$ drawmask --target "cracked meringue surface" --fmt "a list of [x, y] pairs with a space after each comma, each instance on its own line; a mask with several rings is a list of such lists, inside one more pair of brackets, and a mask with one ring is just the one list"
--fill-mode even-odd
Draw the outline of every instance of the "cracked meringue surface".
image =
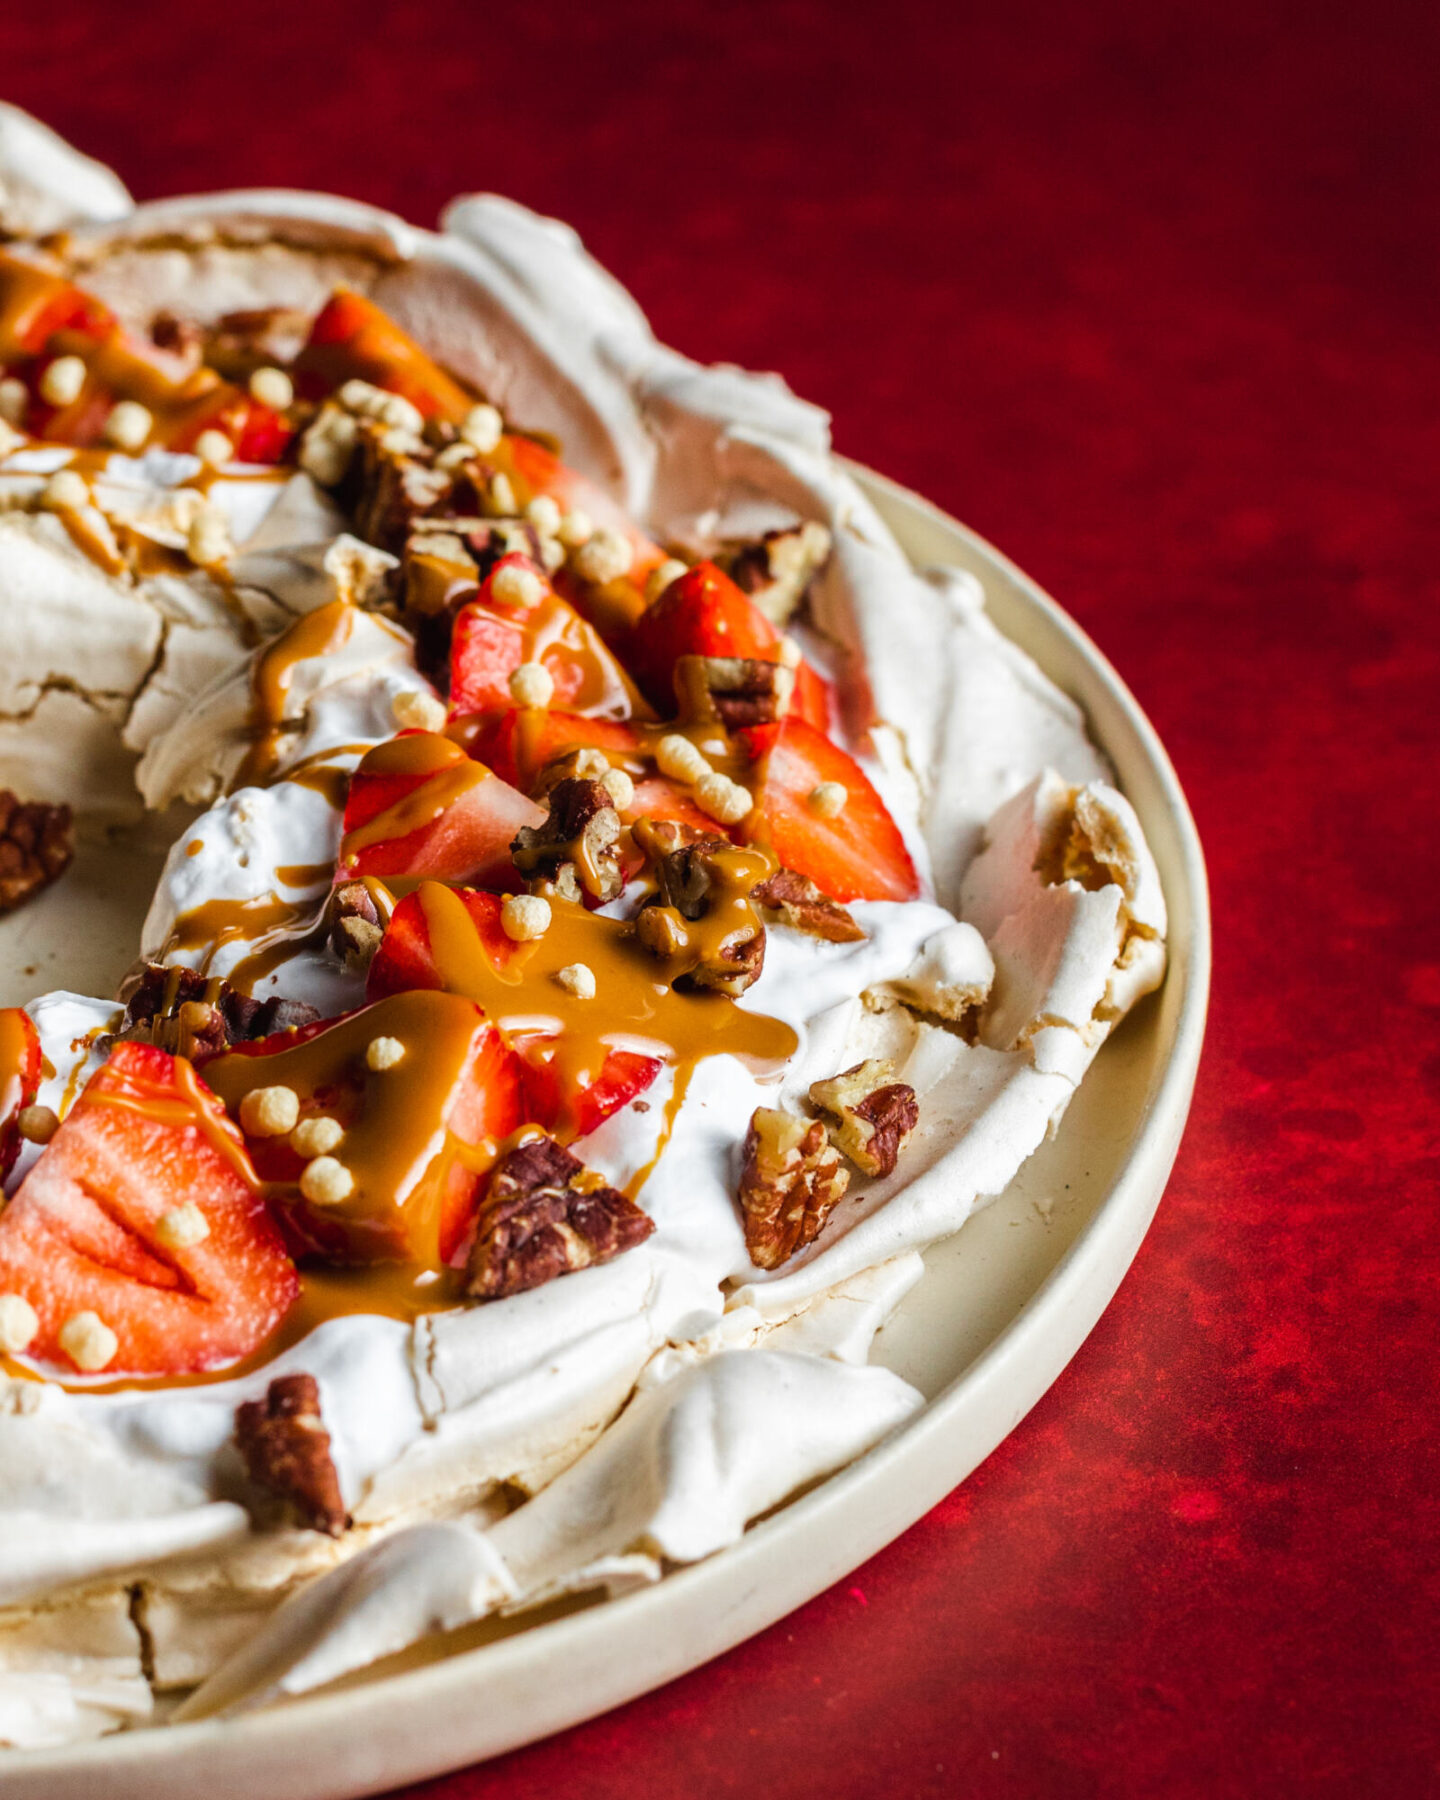
[[[918, 1391], [868, 1359], [875, 1334], [922, 1272], [920, 1254], [999, 1193], [1057, 1122], [1106, 1035], [1164, 975], [1165, 901], [1139, 825], [1073, 705], [987, 618], [978, 583], [956, 570], [915, 571], [828, 445], [827, 419], [772, 378], [701, 367], [656, 343], [642, 314], [566, 228], [490, 195], [456, 201], [436, 236], [352, 202], [274, 192], [211, 196], [135, 209], [80, 169], [58, 176], [0, 108], [0, 199], [69, 210], [76, 273], [124, 318], [175, 305], [201, 318], [272, 303], [317, 308], [339, 278], [363, 290], [507, 415], [560, 439], [570, 460], [663, 541], [693, 553], [801, 519], [828, 526], [836, 550], [812, 592], [808, 632], [828, 648], [849, 731], [929, 880], [928, 899], [855, 903], [863, 941], [831, 944], [773, 924], [763, 974], [738, 1004], [796, 1033], [778, 1097], [876, 1055], [919, 1097], [920, 1123], [893, 1175], [857, 1184], [814, 1243], [774, 1274], [751, 1264], [733, 1197], [747, 1119], [778, 1095], [733, 1055], [700, 1062], [665, 1141], [666, 1080], [586, 1140], [588, 1166], [619, 1187], [654, 1163], [638, 1194], [655, 1231], [627, 1255], [505, 1299], [401, 1320], [362, 1311], [327, 1320], [258, 1371], [196, 1387], [92, 1389], [11, 1379], [0, 1397], [0, 1742], [32, 1747], [134, 1726], [184, 1692], [181, 1718], [234, 1713], [317, 1688], [433, 1633], [590, 1587], [616, 1592], [733, 1544], [750, 1520], [867, 1451], [924, 1405]], [[364, 612], [341, 649], [298, 663], [269, 786], [241, 785], [254, 648], [364, 576], [333, 500], [305, 474], [234, 467], [206, 490], [236, 546], [223, 583], [201, 570], [133, 578], [100, 564], [36, 498], [69, 453], [25, 448], [0, 457], [0, 610], [16, 650], [0, 674], [0, 779], [109, 821], [182, 800], [205, 809], [175, 840], [137, 948], [185, 961], [174, 927], [205, 904], [281, 894], [293, 910], [258, 986], [338, 1013], [361, 1002], [364, 984], [313, 942], [330, 880], [303, 876], [337, 857], [341, 815], [324, 792], [287, 778], [319, 755], [342, 774], [393, 733], [397, 697], [432, 693], [402, 627]], [[233, 1413], [289, 1371], [316, 1378], [350, 1526], [343, 1538], [256, 1528], [234, 1498]], [[173, 549], [186, 542], [195, 457], [113, 455], [91, 487], [100, 536], [119, 523]], [[63, 1114], [97, 1061], [116, 1003], [57, 992], [30, 1005], [50, 1069], [39, 1100]], [[255, 945], [238, 939], [206, 966], [221, 975]]]

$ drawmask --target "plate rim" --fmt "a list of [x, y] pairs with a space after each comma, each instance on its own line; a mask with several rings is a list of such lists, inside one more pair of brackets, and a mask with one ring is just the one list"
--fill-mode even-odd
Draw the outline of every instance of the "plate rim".
[[[1040, 1285], [983, 1350], [912, 1418], [861, 1457], [746, 1531], [737, 1543], [646, 1588], [412, 1670], [234, 1718], [139, 1729], [56, 1749], [0, 1752], [0, 1791], [19, 1800], [80, 1800], [101, 1772], [114, 1800], [186, 1795], [198, 1767], [214, 1797], [263, 1791], [273, 1800], [337, 1800], [371, 1794], [497, 1755], [598, 1715], [694, 1669], [776, 1622], [868, 1559], [921, 1518], [995, 1449], [1056, 1380], [1100, 1317], [1132, 1262], [1162, 1196], [1186, 1122], [1202, 1047], [1210, 986], [1210, 910], [1203, 852], [1184, 792], [1158, 734], [1109, 660], [1073, 618], [1003, 552], [921, 495], [847, 458], [838, 458], [872, 500], [925, 520], [1003, 578], [1014, 594], [985, 594], [988, 614], [1033, 614], [1087, 675], [1082, 685], [1123, 723], [1158, 786], [1175, 840], [1182, 893], [1168, 893], [1172, 915], [1185, 920], [1183, 939], [1172, 938], [1170, 979], [1184, 982], [1168, 1055], [1109, 1192]], [[486, 1720], [455, 1722], [456, 1707], [479, 1685], [487, 1696]], [[791, 1560], [787, 1546], [797, 1528], [823, 1553]], [[370, 1729], [352, 1732], [361, 1715]]]

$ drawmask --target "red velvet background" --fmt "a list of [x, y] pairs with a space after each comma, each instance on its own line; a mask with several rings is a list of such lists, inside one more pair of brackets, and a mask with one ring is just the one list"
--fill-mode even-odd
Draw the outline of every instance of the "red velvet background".
[[428, 223], [452, 192], [488, 186], [570, 220], [684, 351], [770, 368], [834, 411], [837, 445], [923, 491], [997, 541], [1062, 600], [1113, 657], [1168, 743], [1195, 808], [1214, 880], [1217, 962], [1212, 1024], [1191, 1126], [1166, 1202], [1119, 1296], [1066, 1374], [986, 1466], [902, 1540], [790, 1619], [714, 1664], [596, 1723], [422, 1790], [430, 1800], [752, 1794], [891, 1800], [921, 1796], [1405, 1796], [1440, 1793], [1434, 1420], [1440, 853], [1429, 796], [1440, 767], [1440, 353], [1437, 349], [1437, 10], [1431, 0], [1330, 4], [823, 5], [814, 0], [683, 8], [620, 0], [593, 9], [254, 4], [217, 14], [187, 4], [24, 6], [0, 16], [0, 89], [118, 167], [139, 195], [269, 181], [352, 193]]

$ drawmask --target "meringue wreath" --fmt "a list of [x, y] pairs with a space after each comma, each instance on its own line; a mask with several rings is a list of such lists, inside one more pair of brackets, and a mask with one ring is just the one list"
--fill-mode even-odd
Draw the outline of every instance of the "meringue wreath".
[[133, 207], [118, 182], [18, 113], [0, 120], [0, 907], [46, 907], [70, 838], [163, 812], [176, 836], [120, 993], [48, 992], [0, 1014], [0, 1742], [28, 1747], [257, 1705], [318, 1687], [432, 1633], [578, 1591], [647, 1582], [736, 1540], [748, 1521], [863, 1453], [922, 1406], [921, 1394], [868, 1357], [875, 1332], [923, 1271], [920, 1254], [1001, 1190], [1056, 1123], [1108, 1032], [1165, 974], [1165, 901], [1138, 823], [1074, 707], [987, 619], [978, 583], [955, 569], [914, 570], [828, 445], [827, 419], [772, 378], [697, 365], [656, 343], [641, 313], [565, 228], [490, 195], [457, 200], [434, 235], [352, 201], [248, 191]]

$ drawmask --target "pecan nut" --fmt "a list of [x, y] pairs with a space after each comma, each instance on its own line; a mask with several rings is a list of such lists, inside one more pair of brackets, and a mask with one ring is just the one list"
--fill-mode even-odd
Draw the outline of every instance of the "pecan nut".
[[672, 822], [642, 819], [631, 829], [635, 842], [646, 856], [658, 890], [635, 918], [637, 938], [650, 953], [667, 964], [671, 984], [679, 988], [706, 988], [738, 999], [759, 978], [765, 962], [765, 929], [751, 901], [751, 891], [767, 872], [769, 861], [760, 853], [732, 845], [727, 839], [696, 833]]
[[794, 670], [778, 662], [749, 658], [682, 655], [676, 661], [673, 680], [680, 718], [692, 722], [718, 722], [727, 732], [780, 721], [789, 709], [795, 686]]
[[833, 1142], [864, 1174], [887, 1177], [896, 1167], [899, 1154], [918, 1121], [918, 1108], [913, 1087], [890, 1081], [894, 1066], [886, 1059], [870, 1059], [828, 1079], [812, 1083], [808, 1091], [812, 1102], [837, 1122], [829, 1129]]
[[432, 512], [451, 493], [451, 477], [408, 449], [394, 448], [389, 430], [379, 421], [363, 420], [357, 429], [355, 455], [340, 498], [353, 514], [357, 533], [369, 542], [398, 555], [402, 551], [418, 520]]
[[269, 1496], [284, 1517], [333, 1537], [341, 1536], [349, 1523], [331, 1453], [331, 1441], [322, 1419], [318, 1385], [313, 1375], [293, 1374], [271, 1380], [264, 1399], [241, 1404], [236, 1411], [235, 1438], [250, 1481]]
[[604, 1184], [552, 1138], [542, 1135], [528, 1139], [505, 1153], [490, 1174], [478, 1216], [477, 1234], [467, 1263], [467, 1292], [484, 1301], [529, 1290], [567, 1273], [607, 1261], [641, 1243], [654, 1230], [653, 1220], [620, 1192]]
[[776, 626], [785, 627], [804, 599], [814, 578], [830, 556], [832, 541], [828, 529], [817, 522], [809, 521], [794, 527], [768, 532], [757, 542], [745, 545], [725, 559], [732, 579]]
[[607, 789], [597, 781], [570, 777], [557, 782], [548, 795], [549, 816], [539, 827], [522, 827], [511, 847], [516, 868], [531, 880], [566, 888], [561, 871], [569, 864], [583, 891], [602, 904], [617, 897], [625, 884], [618, 847], [622, 827], [619, 814]]
[[806, 1120], [776, 1109], [760, 1108], [753, 1114], [745, 1141], [739, 1196], [748, 1253], [758, 1268], [777, 1269], [816, 1238], [848, 1186], [849, 1176], [819, 1120]]
[[341, 883], [332, 893], [327, 905], [328, 941], [331, 950], [355, 973], [366, 972], [384, 936], [384, 922], [369, 890], [363, 881]]
[[0, 789], [0, 915], [13, 910], [33, 898], [63, 874], [73, 858], [74, 844], [71, 807], [40, 802], [23, 802], [9, 789]]
[[866, 934], [846, 907], [823, 893], [813, 881], [796, 871], [782, 867], [752, 889], [751, 898], [758, 906], [778, 914], [781, 922], [793, 929], [836, 943], [865, 941]]
[[221, 980], [183, 966], [143, 963], [123, 983], [120, 996], [125, 1005], [124, 1023], [115, 1035], [117, 1040], [145, 1042], [196, 1062], [239, 1042], [256, 1040], [287, 1029], [313, 1023], [321, 1014], [310, 1005], [275, 995], [261, 1003]]

